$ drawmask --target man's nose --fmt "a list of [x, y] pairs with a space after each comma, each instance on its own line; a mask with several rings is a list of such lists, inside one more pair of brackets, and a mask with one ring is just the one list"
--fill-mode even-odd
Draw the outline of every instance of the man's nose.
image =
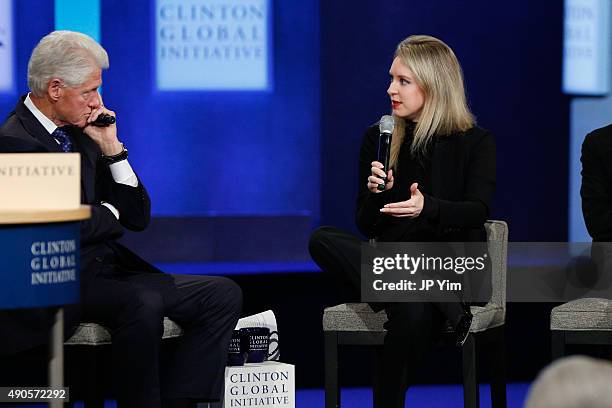
[[92, 96], [89, 106], [94, 109], [96, 109], [100, 107], [101, 105], [101, 98], [98, 92], [96, 92], [94, 96]]

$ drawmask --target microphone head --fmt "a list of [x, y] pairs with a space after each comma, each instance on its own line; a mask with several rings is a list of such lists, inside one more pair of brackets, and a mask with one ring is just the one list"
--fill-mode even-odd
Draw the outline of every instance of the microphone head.
[[394, 117], [390, 115], [385, 115], [383, 116], [382, 116], [379, 122], [379, 132], [381, 133], [385, 133], [389, 134], [393, 133], [394, 125]]

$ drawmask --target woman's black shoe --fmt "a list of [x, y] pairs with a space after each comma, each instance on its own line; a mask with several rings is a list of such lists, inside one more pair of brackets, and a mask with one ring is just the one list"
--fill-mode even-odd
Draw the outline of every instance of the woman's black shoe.
[[470, 332], [470, 329], [473, 318], [469, 305], [465, 303], [462, 303], [463, 313], [455, 327], [456, 343], [457, 347], [462, 347], [467, 339]]

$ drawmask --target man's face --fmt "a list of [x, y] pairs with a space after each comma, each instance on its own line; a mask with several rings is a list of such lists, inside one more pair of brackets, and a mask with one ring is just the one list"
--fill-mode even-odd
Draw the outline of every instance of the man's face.
[[95, 69], [93, 73], [89, 76], [83, 85], [76, 87], [62, 86], [59, 92], [59, 97], [54, 105], [54, 122], [60, 126], [65, 125], [72, 125], [82, 128], [87, 125], [87, 120], [92, 112], [100, 107], [101, 101], [98, 89], [101, 85], [102, 81], [101, 76], [101, 69]]

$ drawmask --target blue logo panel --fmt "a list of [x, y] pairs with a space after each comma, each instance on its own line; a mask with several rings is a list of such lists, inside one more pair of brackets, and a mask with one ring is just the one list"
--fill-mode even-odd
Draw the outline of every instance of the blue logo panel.
[[77, 303], [79, 299], [79, 278], [80, 222], [26, 226], [16, 226], [0, 227], [0, 252], [2, 259], [0, 274], [0, 309], [37, 307]]

